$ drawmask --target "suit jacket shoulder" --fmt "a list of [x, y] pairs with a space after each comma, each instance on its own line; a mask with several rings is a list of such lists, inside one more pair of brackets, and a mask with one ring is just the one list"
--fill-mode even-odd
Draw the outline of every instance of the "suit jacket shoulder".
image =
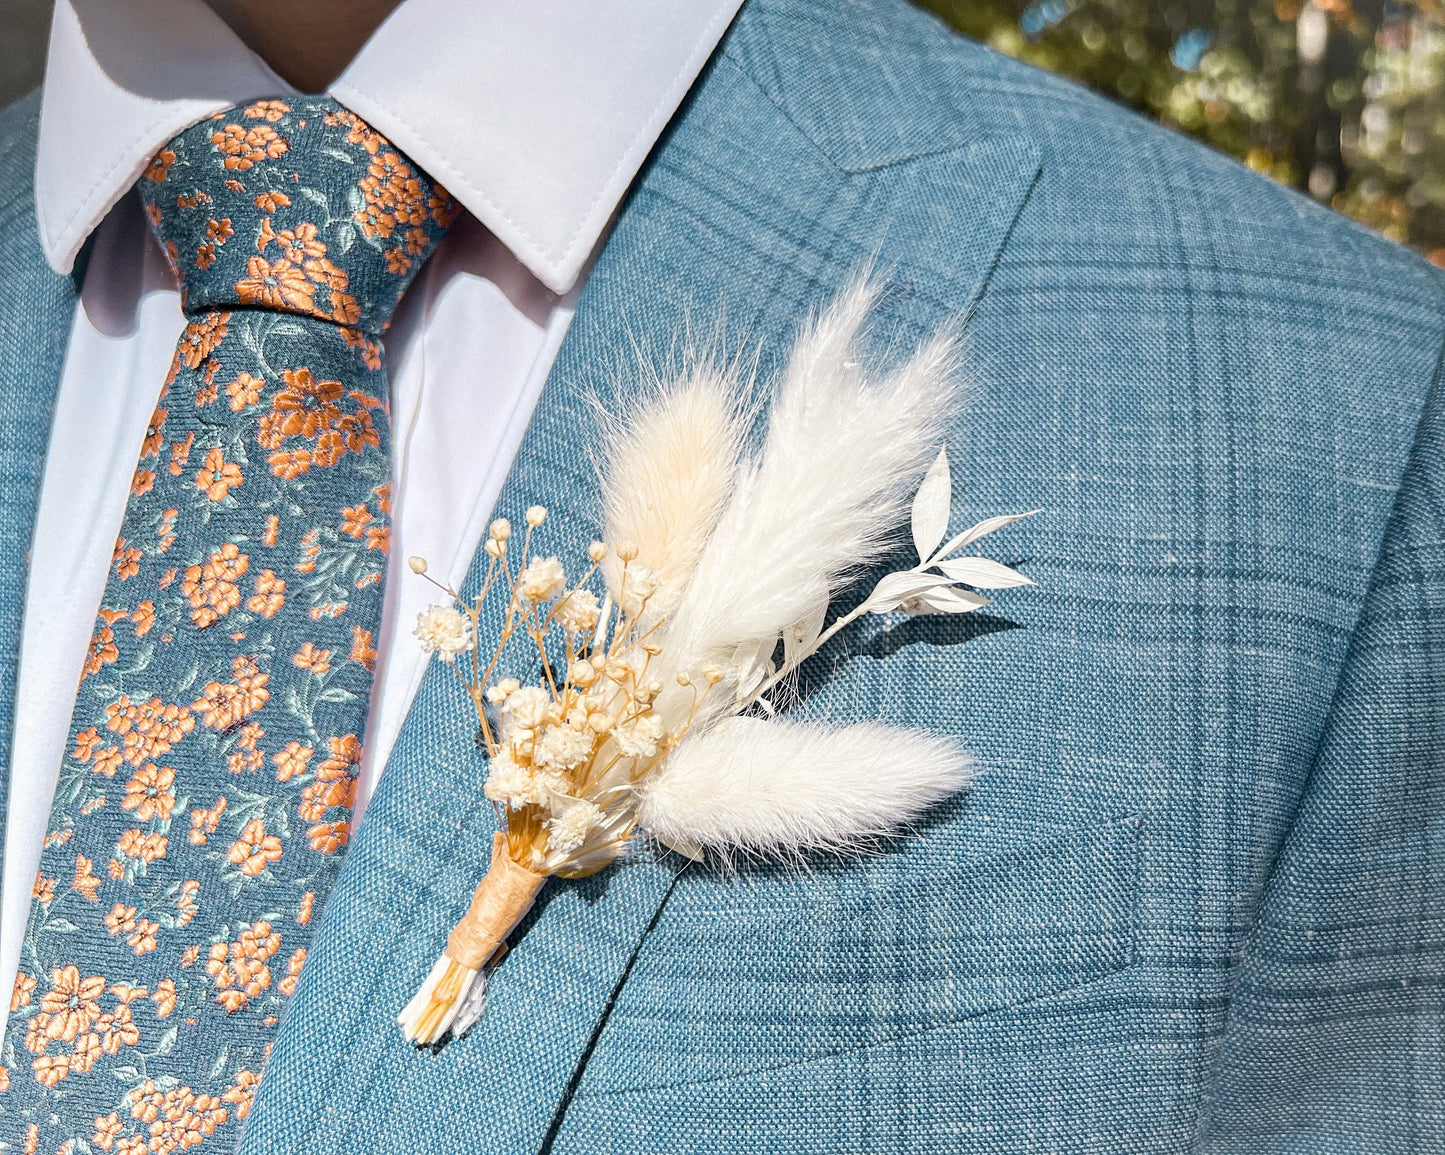
[[724, 55], [745, 70], [794, 123], [842, 168], [853, 172], [947, 149], [971, 139], [1004, 134], [1026, 134], [1044, 145], [1044, 186], [1065, 181], [1074, 191], [1069, 208], [1096, 206], [1098, 212], [1059, 222], [1061, 226], [1090, 232], [1104, 222], [1089, 218], [1106, 212], [1115, 223], [1096, 238], [1114, 241], [1190, 209], [1184, 225], [1237, 233], [1232, 249], [1243, 253], [1254, 247], [1260, 265], [1282, 265], [1311, 253], [1310, 265], [1369, 286], [1391, 282], [1389, 297], [1415, 296], [1436, 306], [1445, 292], [1445, 273], [1406, 250], [1225, 156], [1056, 75], [1039, 70], [951, 32], [940, 20], [899, 0], [852, 0], [823, 6], [803, 0], [754, 0], [724, 46]]

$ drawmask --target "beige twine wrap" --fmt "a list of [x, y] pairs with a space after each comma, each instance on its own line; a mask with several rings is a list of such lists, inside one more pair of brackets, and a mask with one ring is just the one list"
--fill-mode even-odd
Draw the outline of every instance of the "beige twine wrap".
[[498, 830], [494, 835], [491, 861], [487, 873], [475, 889], [468, 911], [453, 929], [447, 941], [446, 955], [456, 963], [474, 970], [480, 970], [496, 952], [510, 933], [530, 909], [547, 876], [533, 871], [515, 862], [509, 854], [506, 834]]

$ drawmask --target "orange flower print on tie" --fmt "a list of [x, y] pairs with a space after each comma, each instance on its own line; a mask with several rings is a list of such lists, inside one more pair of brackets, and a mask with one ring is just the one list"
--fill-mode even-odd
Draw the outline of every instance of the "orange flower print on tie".
[[154, 625], [156, 616], [154, 603], [148, 599], [140, 602], [130, 616], [136, 638], [144, 637]]
[[[116, 770], [122, 765], [122, 751], [118, 748], [110, 746], [105, 746], [96, 751], [93, 767], [93, 773], [108, 777], [114, 777]], [[102, 800], [98, 798], [92, 801], [98, 803]]]
[[[285, 259], [295, 264], [307, 266], [309, 273], [312, 267], [309, 263], [324, 258], [328, 246], [319, 239], [317, 226], [309, 222], [304, 222], [292, 229], [286, 229], [274, 235]], [[341, 288], [345, 286], [346, 275], [327, 262], [334, 274], [342, 278]], [[322, 277], [315, 277], [319, 284]]]
[[265, 383], [264, 379], [244, 371], [236, 375], [235, 379], [226, 386], [226, 394], [234, 411], [239, 412], [257, 403]]
[[198, 489], [212, 501], [220, 501], [225, 499], [231, 489], [241, 485], [244, 479], [243, 473], [239, 464], [226, 461], [223, 452], [220, 448], [214, 448], [208, 451], [201, 469], [196, 475], [195, 482]]
[[154, 697], [143, 703], [134, 703], [124, 694], [105, 708], [107, 730], [120, 737], [122, 744], [122, 757], [133, 766], [167, 753], [196, 725], [188, 709], [182, 706], [163, 703], [160, 698]]
[[227, 542], [209, 556], [206, 562], [188, 567], [182, 585], [182, 591], [191, 604], [190, 618], [198, 627], [207, 628], [240, 604], [240, 596], [237, 585], [249, 566], [249, 557], [242, 553], [235, 543]]
[[215, 834], [218, 830], [221, 818], [228, 805], [227, 799], [223, 794], [210, 809], [191, 810], [191, 829], [188, 836], [191, 843], [198, 846], [206, 844], [210, 835]]
[[[181, 339], [180, 350], [182, 359], [187, 367], [193, 369], [199, 368], [217, 347], [226, 334], [230, 319], [230, 313], [215, 313], [188, 325]], [[165, 411], [158, 411], [158, 415], [164, 420]]]
[[37, 980], [33, 977], [20, 970], [17, 976], [12, 992], [11, 1004], [10, 1008], [12, 1012], [30, 1004], [31, 993], [35, 990]]
[[224, 157], [223, 165], [227, 169], [244, 171], [263, 161], [281, 156], [287, 151], [288, 143], [274, 129], [263, 125], [248, 128], [238, 124], [231, 124], [212, 135], [211, 142]]
[[53, 971], [51, 989], [41, 998], [40, 1011], [49, 1018], [44, 1027], [45, 1039], [72, 1042], [100, 1017], [101, 1011], [98, 1001], [106, 986], [105, 978], [98, 976], [83, 977], [74, 965]]
[[369, 154], [374, 155], [386, 144], [385, 139], [348, 109], [338, 109], [324, 114], [325, 123], [332, 126], [342, 125], [348, 128], [347, 143], [361, 145]]
[[189, 460], [190, 451], [194, 443], [195, 431], [188, 431], [184, 439], [172, 442], [170, 448], [169, 472], [174, 476], [180, 476]]
[[92, 860], [82, 855], [76, 855], [74, 877], [70, 888], [79, 893], [89, 902], [97, 902], [99, 898], [100, 878], [94, 874]]
[[78, 732], [75, 736], [75, 745], [71, 757], [82, 763], [88, 762], [100, 743], [100, 737], [96, 728], [92, 726]]
[[283, 435], [313, 439], [337, 423], [342, 418], [342, 411], [337, 403], [342, 399], [345, 390], [339, 381], [315, 379], [310, 369], [304, 368], [283, 369], [281, 375], [287, 387], [274, 398], [273, 409], [280, 417], [279, 428]]
[[365, 532], [367, 525], [374, 520], [365, 503], [359, 503], [355, 506], [346, 508], [341, 510], [342, 518], [340, 532], [354, 538], [361, 538]]
[[244, 109], [242, 115], [248, 119], [262, 119], [273, 123], [278, 121], [290, 111], [290, 106], [282, 100], [266, 100], [251, 104]]
[[330, 670], [331, 650], [318, 647], [308, 640], [292, 657], [292, 662], [300, 669], [307, 670], [319, 677]]
[[168, 412], [165, 408], [157, 407], [154, 412], [147, 426], [141, 450], [141, 458], [157, 455], [164, 443], [163, 429]]
[[247, 603], [247, 607], [250, 612], [265, 618], [273, 617], [285, 603], [286, 580], [278, 577], [272, 569], [264, 569], [257, 578], [254, 593]]
[[158, 815], [163, 819], [168, 819], [175, 802], [173, 788], [175, 773], [171, 767], [159, 767], [149, 762], [144, 768], [137, 770], [126, 786], [126, 792], [121, 804], [124, 809], [134, 811], [139, 819], [148, 820]]
[[278, 209], [290, 206], [291, 200], [283, 193], [274, 191], [261, 194], [255, 198], [254, 203], [257, 208], [266, 214], [275, 213]]
[[83, 669], [86, 676], [98, 673], [104, 665], [115, 662], [119, 655], [119, 650], [115, 642], [115, 632], [110, 624], [101, 624], [97, 632], [90, 641]]
[[143, 178], [154, 182], [161, 183], [165, 181], [168, 175], [170, 167], [176, 160], [176, 155], [173, 150], [166, 148], [157, 153], [144, 171]]
[[139, 563], [143, 555], [138, 548], [127, 545], [126, 538], [118, 538], [113, 554], [113, 562], [117, 578], [122, 581], [134, 576], [139, 572]]
[[131, 828], [124, 831], [117, 843], [117, 853], [121, 858], [151, 864], [165, 857], [169, 846], [169, 840], [167, 836], [155, 833], [146, 833], [138, 828]]
[[293, 740], [273, 756], [273, 761], [276, 767], [276, 776], [278, 781], [285, 782], [298, 775], [305, 773], [310, 759], [314, 753], [314, 748]]
[[389, 237], [399, 225], [421, 225], [427, 218], [423, 191], [412, 170], [394, 151], [379, 151], [368, 167], [367, 176], [359, 183], [365, 205], [353, 215], [368, 236]]
[[268, 835], [261, 819], [253, 819], [244, 828], [239, 839], [232, 844], [227, 856], [229, 862], [238, 866], [243, 874], [253, 876], [268, 868], [269, 864], [282, 859], [283, 851], [281, 839], [274, 835]]
[[358, 627], [353, 630], [352, 645], [348, 660], [356, 663], [369, 670], [374, 670], [377, 657], [377, 652], [372, 643], [372, 636], [371, 632]]
[[316, 285], [301, 268], [281, 257], [272, 262], [259, 255], [248, 259], [246, 276], [235, 282], [235, 292], [242, 304], [262, 308], [283, 309], [306, 313], [314, 313]]
[[191, 708], [201, 719], [203, 725], [218, 730], [229, 730], [266, 704], [270, 696], [267, 686], [271, 675], [261, 673], [253, 658], [238, 655], [232, 662], [232, 680], [228, 682], [211, 681], [206, 684], [201, 696], [191, 704]]

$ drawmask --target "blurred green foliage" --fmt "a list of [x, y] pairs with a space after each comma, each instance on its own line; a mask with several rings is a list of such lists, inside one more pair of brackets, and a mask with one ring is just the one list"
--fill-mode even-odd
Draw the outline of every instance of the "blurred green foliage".
[[919, 0], [962, 32], [1035, 65], [1067, 75], [1234, 155], [1252, 168], [1297, 188], [1445, 265], [1445, 0], [1396, 3], [1374, 0]]

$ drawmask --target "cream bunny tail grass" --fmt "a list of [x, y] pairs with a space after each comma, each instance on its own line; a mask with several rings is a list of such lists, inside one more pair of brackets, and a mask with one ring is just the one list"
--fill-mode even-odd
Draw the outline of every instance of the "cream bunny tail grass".
[[954, 416], [958, 382], [955, 342], [948, 334], [931, 340], [894, 372], [876, 375], [865, 368], [858, 333], [877, 296], [877, 287], [862, 278], [801, 333], [773, 405], [761, 454], [744, 472], [699, 561], [695, 575], [672, 620], [669, 637], [675, 660], [684, 664], [734, 660], [741, 646], [755, 645], [770, 653], [782, 633], [824, 611], [830, 593], [879, 556], [906, 513], [907, 505]]
[[789, 860], [809, 851], [849, 852], [899, 830], [930, 806], [969, 785], [973, 764], [961, 748], [945, 739], [916, 731], [865, 723], [844, 727], [737, 716], [682, 744], [642, 792], [639, 819], [652, 833], [668, 843], [714, 851], [726, 859], [734, 852]]
[[[652, 621], [670, 617], [682, 596], [734, 484], [745, 426], [744, 401], [748, 391], [735, 372], [700, 359], [678, 385], [656, 384], [637, 408], [619, 417], [603, 413], [602, 484], [606, 540], [625, 553], [636, 551], [631, 571], [634, 590], [644, 583], [656, 585], [647, 603], [647, 617]], [[617, 605], [626, 592], [622, 587], [623, 561], [614, 550], [601, 565], [608, 594]]]

